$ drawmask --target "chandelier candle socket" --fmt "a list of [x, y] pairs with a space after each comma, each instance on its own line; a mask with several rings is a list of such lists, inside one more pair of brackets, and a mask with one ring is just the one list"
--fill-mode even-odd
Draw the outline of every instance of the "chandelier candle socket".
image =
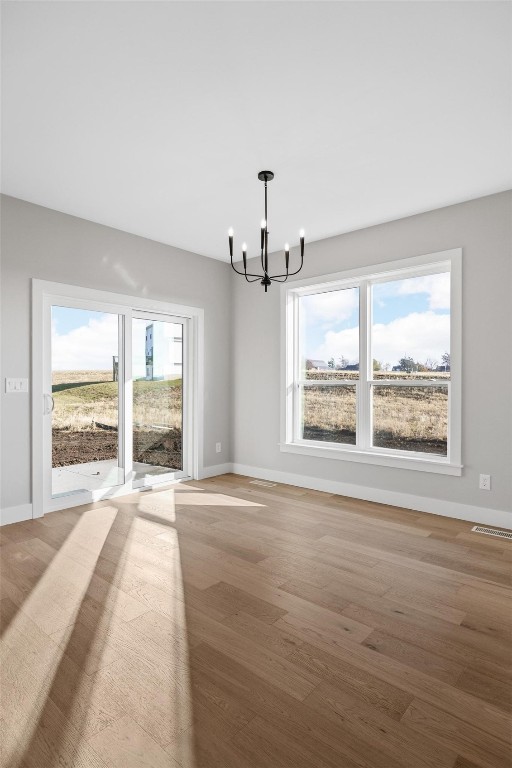
[[269, 275], [268, 270], [268, 236], [267, 197], [267, 182], [274, 178], [274, 173], [270, 171], [262, 171], [258, 173], [258, 179], [264, 182], [264, 200], [265, 218], [261, 220], [260, 241], [262, 274], [256, 274], [247, 272], [247, 246], [244, 242], [242, 246], [243, 272], [239, 271], [235, 266], [233, 260], [233, 239], [234, 233], [231, 227], [228, 232], [229, 246], [231, 265], [233, 269], [236, 273], [245, 277], [246, 281], [251, 283], [258, 281], [267, 291], [272, 282], [285, 282], [291, 276], [298, 274], [302, 268], [304, 255], [304, 230], [300, 230], [299, 234], [300, 242], [300, 266], [293, 272], [289, 272], [290, 247], [287, 242], [284, 247], [285, 257], [285, 273], [274, 275]]

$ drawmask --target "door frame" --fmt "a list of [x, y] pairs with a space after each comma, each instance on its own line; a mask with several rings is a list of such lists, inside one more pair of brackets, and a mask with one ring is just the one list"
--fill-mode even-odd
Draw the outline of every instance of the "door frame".
[[[131, 364], [131, 334], [125, 331], [133, 313], [146, 312], [187, 319], [188, 333], [184, 354], [188, 360], [188, 376], [184, 383], [184, 399], [188, 401], [186, 430], [188, 434], [187, 460], [190, 479], [198, 479], [203, 471], [204, 349], [204, 312], [202, 308], [132, 296], [32, 278], [32, 369], [31, 373], [32, 407], [32, 497], [33, 517], [41, 517], [44, 513], [135, 492], [141, 488], [133, 488], [131, 475], [122, 485], [107, 489], [76, 493], [51, 499], [51, 457], [45, 436], [46, 400], [45, 393], [51, 392], [51, 383], [44, 379], [51, 353], [51, 324], [49, 306], [61, 302], [70, 305], [116, 313], [122, 317], [120, 339], [124, 347], [126, 366], [121, 363], [122, 353], [119, 349], [120, 411], [120, 443], [120, 453], [124, 458], [125, 469], [132, 466], [131, 435], [124, 434], [126, 419], [131, 423], [132, 393]], [[149, 484], [145, 488], [158, 485], [158, 476]], [[121, 411], [124, 407], [124, 419]]]

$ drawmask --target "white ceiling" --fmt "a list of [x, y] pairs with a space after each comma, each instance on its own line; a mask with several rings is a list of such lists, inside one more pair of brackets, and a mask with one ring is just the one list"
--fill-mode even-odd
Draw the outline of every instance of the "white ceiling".
[[512, 187], [510, 2], [103, 2], [6, 2], [3, 3], [2, 190], [7, 194], [212, 257], [227, 258], [227, 227], [235, 227], [235, 248], [246, 239], [253, 254], [257, 251], [264, 187], [257, 179], [257, 171], [269, 167], [277, 176], [269, 186], [270, 249], [297, 243], [300, 226], [310, 241]]

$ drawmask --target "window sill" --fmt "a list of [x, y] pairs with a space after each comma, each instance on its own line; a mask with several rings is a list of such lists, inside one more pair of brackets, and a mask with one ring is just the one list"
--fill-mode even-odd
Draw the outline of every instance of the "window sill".
[[314, 446], [308, 443], [280, 443], [281, 452], [293, 453], [321, 458], [350, 461], [395, 468], [457, 476], [462, 476], [462, 465], [453, 463], [444, 458], [437, 458], [427, 459], [423, 457], [380, 453], [376, 451], [365, 451], [352, 448], [347, 448], [327, 446]]

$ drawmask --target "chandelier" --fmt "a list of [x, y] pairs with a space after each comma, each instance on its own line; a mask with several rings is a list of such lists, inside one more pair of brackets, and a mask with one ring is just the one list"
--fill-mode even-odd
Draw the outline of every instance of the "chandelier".
[[264, 182], [264, 218], [261, 222], [260, 242], [261, 254], [261, 262], [262, 274], [256, 274], [247, 272], [247, 245], [243, 242], [242, 249], [242, 255], [244, 271], [240, 271], [234, 266], [233, 259], [233, 239], [234, 233], [232, 228], [228, 231], [231, 266], [236, 273], [245, 277], [246, 281], [251, 283], [259, 280], [266, 293], [272, 282], [284, 282], [291, 276], [298, 274], [302, 268], [303, 264], [304, 250], [304, 230], [300, 230], [300, 265], [298, 269], [289, 273], [289, 245], [287, 242], [284, 247], [285, 265], [285, 272], [282, 274], [270, 275], [268, 271], [268, 237], [267, 192], [267, 182], [274, 178], [274, 173], [269, 170], [258, 172], [258, 179]]

